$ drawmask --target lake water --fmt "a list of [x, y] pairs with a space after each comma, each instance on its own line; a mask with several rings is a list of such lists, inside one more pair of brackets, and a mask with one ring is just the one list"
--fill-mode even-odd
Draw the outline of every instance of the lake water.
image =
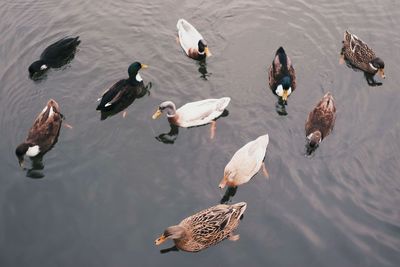
[[[41, 266], [313, 266], [399, 266], [400, 262], [400, 104], [399, 84], [400, 38], [400, 1], [391, 0], [199, 1], [35, 0], [2, 0], [0, 4], [0, 132], [2, 137], [0, 150], [0, 267]], [[271, 138], [265, 161], [271, 176], [267, 181], [260, 172], [248, 183], [240, 187], [231, 202], [247, 201], [248, 206], [237, 232], [241, 237], [238, 242], [225, 241], [200, 253], [173, 252], [161, 254], [159, 250], [173, 245], [170, 241], [157, 248], [153, 243], [165, 228], [198, 211], [219, 203], [225, 192], [218, 188], [224, 167], [238, 148], [266, 132]], [[188, 101], [231, 96], [228, 115], [217, 120], [216, 138], [209, 139], [210, 125], [180, 130], [174, 144], [160, 143], [155, 137], [170, 130], [166, 117], [152, 121], [151, 116], [160, 102], [172, 99], [179, 107]], [[58, 142], [43, 158], [44, 169], [28, 173], [20, 168], [14, 152], [17, 145], [24, 140], [33, 121], [50, 97], [57, 100], [72, 129], [62, 127]], [[102, 121], [96, 109], [96, 98], [117, 80], [126, 77], [129, 64], [137, 60], [151, 66], [140, 73], [146, 83], [151, 82], [150, 94], [134, 101], [127, 109], [126, 118], [119, 113]], [[368, 43], [385, 62], [386, 79], [380, 87], [369, 87], [362, 74], [338, 63], [343, 33], [347, 28]], [[335, 131], [323, 141], [312, 158], [304, 157], [304, 125], [307, 115], [328, 89], [335, 96], [337, 107]], [[267, 71], [276, 50], [281, 44], [291, 58], [297, 73], [297, 88], [288, 101], [287, 116], [278, 115], [275, 108], [276, 99], [267, 85]], [[35, 82], [28, 78], [28, 66], [37, 59], [46, 46], [67, 35], [79, 35], [82, 41], [73, 62], [59, 70], [50, 70], [45, 79]], [[203, 34], [213, 54], [205, 66], [186, 57], [176, 41], [176, 21], [184, 17]], [[36, 177], [45, 175], [42, 179], [30, 179], [27, 175]]]

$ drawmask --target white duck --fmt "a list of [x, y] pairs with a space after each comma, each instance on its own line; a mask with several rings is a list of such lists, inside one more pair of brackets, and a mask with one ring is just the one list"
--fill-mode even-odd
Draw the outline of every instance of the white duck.
[[185, 20], [180, 18], [177, 23], [178, 35], [180, 44], [183, 49], [187, 55], [191, 58], [198, 60], [204, 59], [206, 56], [210, 56], [211, 54], [209, 51], [208, 46], [202, 35], [197, 31], [195, 27]]
[[214, 119], [218, 118], [224, 111], [228, 105], [230, 101], [230, 97], [224, 97], [217, 99], [207, 99], [199, 101], [193, 102], [188, 103], [177, 109], [175, 105], [172, 101], [168, 101], [162, 102], [159, 106], [157, 110], [151, 118], [156, 119], [165, 111], [167, 114], [168, 121], [172, 124], [182, 127], [190, 127], [204, 125], [212, 122], [212, 128], [211, 139], [214, 135], [215, 127], [215, 123]]
[[243, 184], [247, 182], [263, 167], [264, 174], [268, 177], [268, 174], [263, 164], [263, 160], [265, 156], [267, 147], [269, 142], [269, 138], [268, 134], [257, 137], [258, 138], [248, 143], [241, 148], [234, 154], [232, 158], [226, 166], [224, 170], [224, 176], [219, 185], [220, 188], [224, 188], [226, 185], [230, 187], [235, 187], [239, 185]]

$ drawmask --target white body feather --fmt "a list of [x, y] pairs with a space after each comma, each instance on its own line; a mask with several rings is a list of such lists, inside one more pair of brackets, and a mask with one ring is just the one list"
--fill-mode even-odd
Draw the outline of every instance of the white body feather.
[[185, 20], [183, 19], [179, 19], [177, 23], [178, 34], [180, 43], [181, 46], [187, 55], [189, 55], [189, 49], [191, 48], [198, 49], [198, 44], [199, 40], [203, 39], [202, 35], [197, 31], [195, 27]]
[[226, 166], [224, 172], [225, 174], [229, 173], [234, 174], [228, 177], [228, 183], [234, 183], [238, 185], [248, 182], [260, 169], [262, 165], [263, 160], [265, 156], [267, 147], [269, 142], [269, 138], [268, 134], [261, 136], [254, 140], [248, 143], [242, 147], [234, 154], [232, 158]]
[[178, 123], [179, 121], [179, 126], [184, 127], [189, 127], [203, 125], [209, 123], [214, 119], [221, 115], [225, 109], [228, 105], [231, 99], [228, 97], [224, 97], [219, 99], [207, 99], [199, 101], [188, 103], [176, 110], [176, 114], [179, 116]]

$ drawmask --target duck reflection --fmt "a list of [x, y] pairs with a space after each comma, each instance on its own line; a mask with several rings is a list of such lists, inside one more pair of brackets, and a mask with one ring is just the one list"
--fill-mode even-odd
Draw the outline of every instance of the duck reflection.
[[178, 135], [179, 131], [179, 127], [173, 124], [170, 124], [170, 131], [167, 133], [163, 133], [154, 138], [157, 138], [155, 139], [165, 144], [174, 144], [175, 141]]
[[238, 186], [234, 187], [230, 187], [229, 185], [226, 190], [224, 195], [220, 201], [220, 204], [225, 204], [231, 201], [231, 200], [235, 195], [237, 191]]
[[42, 171], [44, 168], [43, 160], [43, 156], [38, 156], [36, 157], [31, 159], [32, 163], [31, 168], [29, 169], [27, 169], [26, 176], [33, 179], [38, 179], [46, 177]]
[[173, 251], [178, 252], [179, 250], [176, 246], [172, 246], [172, 247], [160, 250], [160, 253], [163, 254], [168, 253]]
[[200, 61], [199, 62], [199, 66], [198, 70], [201, 75], [200, 77], [205, 80], [208, 80], [207, 77], [211, 76], [211, 73], [208, 73], [207, 68], [206, 60], [204, 59]]

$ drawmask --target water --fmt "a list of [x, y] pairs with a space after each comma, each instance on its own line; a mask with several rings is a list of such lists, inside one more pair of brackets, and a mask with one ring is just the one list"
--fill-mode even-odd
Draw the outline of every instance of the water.
[[[400, 261], [400, 181], [398, 177], [400, 162], [399, 84], [400, 8], [398, 1], [383, 0], [331, 1], [323, 0], [297, 1], [136, 1], [86, 0], [60, 1], [4, 0], [0, 3], [1, 31], [0, 52], [0, 131], [1, 135], [0, 216], [0, 266], [205, 266], [398, 266]], [[270, 176], [268, 182], [261, 173], [237, 190], [232, 202], [247, 201], [248, 207], [238, 230], [241, 237], [237, 242], [226, 241], [197, 254], [179, 252], [159, 253], [172, 242], [156, 248], [153, 242], [165, 228], [200, 210], [219, 203], [225, 192], [217, 189], [225, 166], [237, 148], [267, 132], [271, 136], [266, 158]], [[30, 179], [19, 167], [14, 152], [16, 146], [23, 141], [37, 113], [42, 109], [49, 98], [57, 100], [72, 129], [62, 127], [58, 143], [44, 158], [43, 179]], [[180, 130], [174, 144], [162, 144], [155, 137], [170, 130], [166, 119], [150, 120], [159, 103], [170, 98], [179, 106], [187, 102], [230, 95], [229, 115], [218, 120], [215, 140], [209, 140], [209, 126]], [[151, 82], [150, 94], [134, 101], [128, 108], [125, 119], [120, 113], [101, 121], [96, 109], [96, 100], [106, 88], [127, 75], [127, 67], [135, 60], [150, 65], [140, 73], [146, 83]], [[369, 87], [362, 74], [338, 64], [342, 36], [345, 29], [349, 29], [370, 45], [385, 62], [387, 78], [380, 87]], [[308, 113], [328, 89], [334, 94], [338, 109], [335, 129], [311, 158], [304, 157], [304, 124]], [[267, 87], [267, 69], [277, 48], [283, 45], [297, 70], [298, 87], [289, 99], [286, 116], [279, 116], [275, 109], [276, 99]], [[47, 45], [66, 35], [80, 35], [82, 42], [73, 61], [61, 70], [50, 70], [44, 81], [34, 82], [29, 79], [27, 69]], [[186, 57], [176, 41], [176, 20], [184, 17], [201, 32], [208, 42], [213, 55], [204, 66]]]

